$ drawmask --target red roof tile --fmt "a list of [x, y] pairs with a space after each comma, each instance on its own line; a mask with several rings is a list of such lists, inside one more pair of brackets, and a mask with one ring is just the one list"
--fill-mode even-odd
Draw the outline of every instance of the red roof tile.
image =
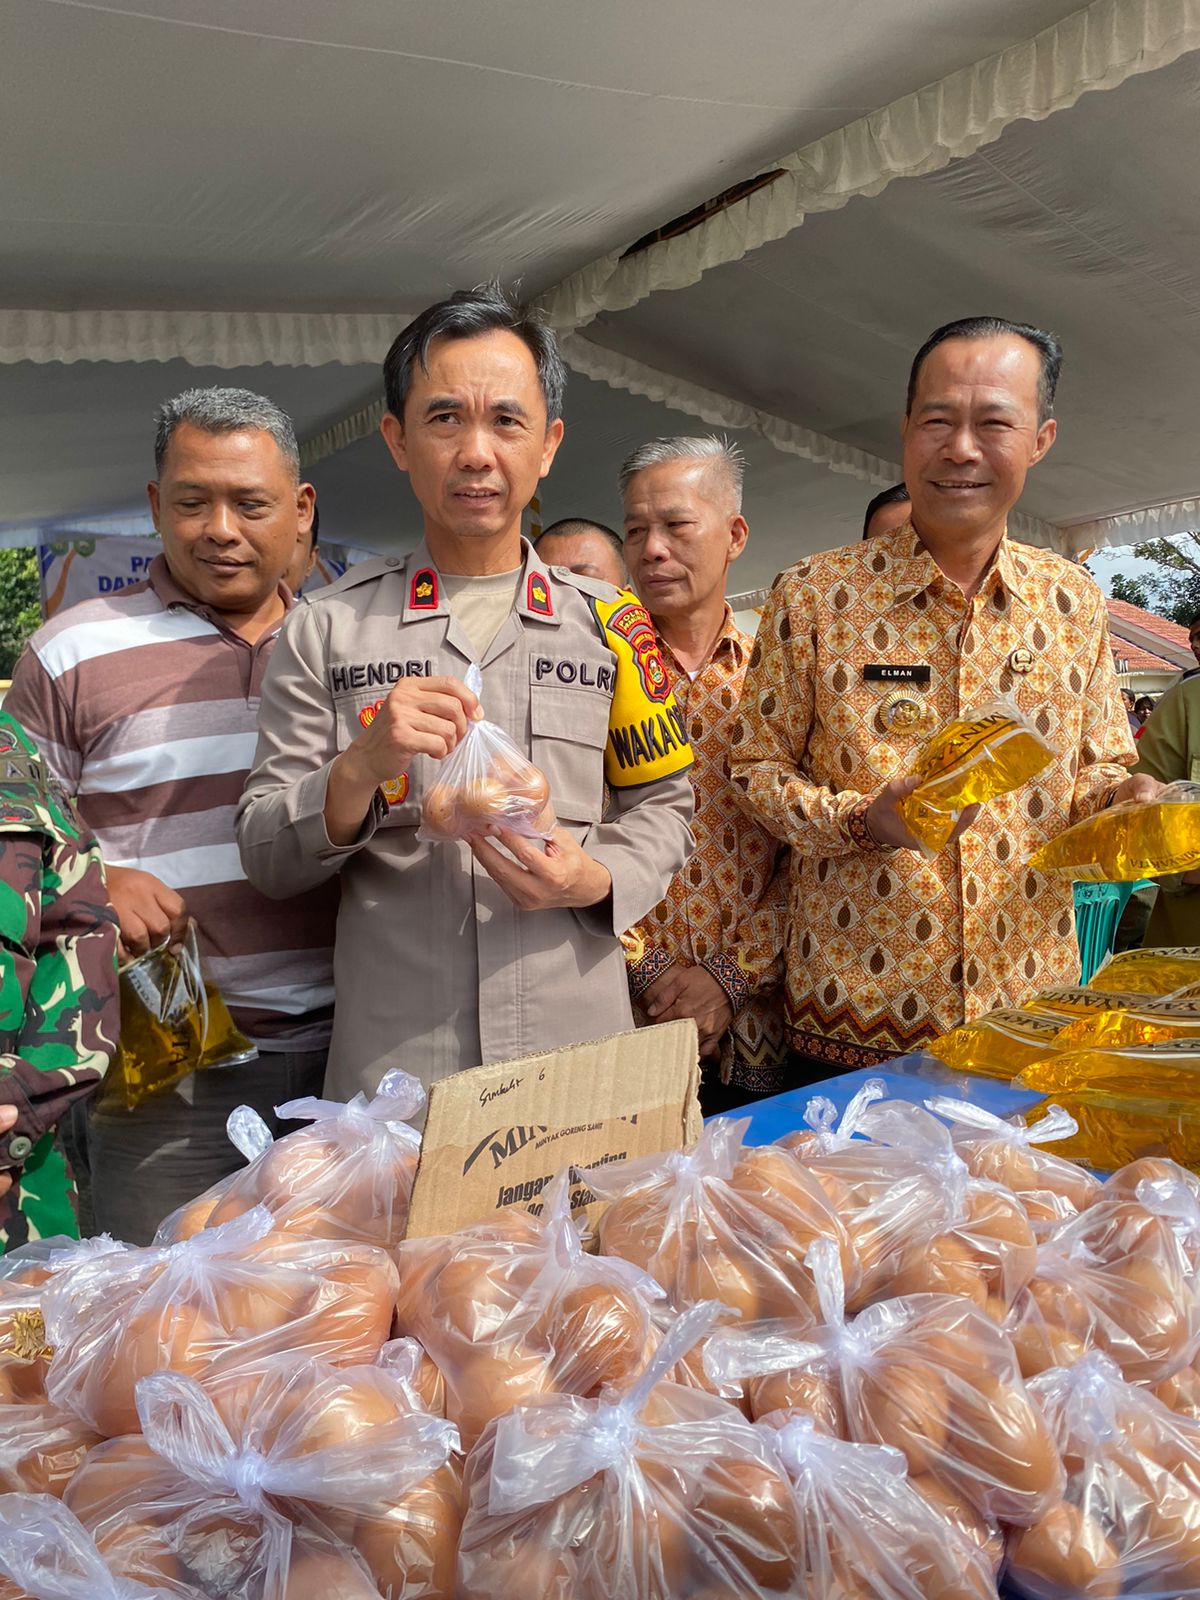
[[1119, 631], [1120, 621], [1131, 623], [1164, 639], [1188, 649], [1188, 630], [1179, 624], [1150, 612], [1130, 603], [1109, 597], [1106, 602], [1110, 619], [1110, 626], [1116, 625], [1113, 631]]
[[1119, 670], [1134, 672], [1176, 672], [1180, 670], [1177, 664], [1156, 656], [1134, 644], [1114, 637], [1111, 641], [1114, 661], [1118, 660], [1124, 664]]

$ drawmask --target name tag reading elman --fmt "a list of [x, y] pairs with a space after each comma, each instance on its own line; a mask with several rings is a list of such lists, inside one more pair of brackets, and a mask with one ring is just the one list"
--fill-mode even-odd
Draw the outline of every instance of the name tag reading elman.
[[907, 683], [922, 687], [928, 687], [931, 680], [931, 667], [925, 664], [896, 664], [870, 663], [863, 666], [863, 680], [869, 682], [886, 682]]

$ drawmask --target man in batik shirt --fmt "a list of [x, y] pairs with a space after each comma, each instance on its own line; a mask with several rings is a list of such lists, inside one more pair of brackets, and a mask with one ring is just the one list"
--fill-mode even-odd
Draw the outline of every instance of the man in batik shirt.
[[713, 438], [658, 439], [634, 452], [621, 471], [625, 526], [625, 551], [635, 588], [655, 623], [670, 682], [692, 743], [695, 853], [672, 881], [664, 900], [625, 938], [631, 990], [642, 1016], [656, 1022], [691, 1016], [698, 1024], [702, 1062], [701, 1104], [707, 1115], [788, 1086], [782, 1005], [782, 950], [787, 889], [786, 848], [740, 809], [728, 778], [729, 735], [754, 641], [735, 626], [725, 595], [726, 572], [745, 547], [749, 528], [741, 514], [742, 458], [727, 442]]
[[[1126, 776], [1135, 755], [1113, 667], [1103, 596], [1085, 570], [1052, 553], [1010, 542], [1005, 525], [1030, 469], [1050, 448], [1057, 428], [1051, 412], [1062, 352], [1054, 335], [998, 319], [975, 318], [938, 329], [914, 360], [903, 429], [904, 478], [912, 503], [912, 520], [892, 533], [805, 559], [780, 575], [765, 608], [732, 739], [731, 769], [749, 810], [792, 846], [791, 895], [786, 944], [788, 1036], [815, 1074], [875, 1064], [996, 1007], [1018, 1005], [1042, 987], [1079, 981], [1071, 883], [1031, 873], [1024, 864], [1034, 847], [1114, 800], [1153, 798], [1160, 787], [1151, 778]], [[1025, 788], [963, 813], [955, 838], [932, 860], [922, 855], [896, 807], [917, 781], [907, 776], [930, 733], [1002, 695], [1016, 702], [1058, 754]]]
[[55, 1126], [75, 1102], [88, 1096], [102, 1079], [116, 1047], [119, 1025], [116, 968], [117, 924], [105, 887], [99, 848], [49, 776], [32, 742], [14, 718], [0, 713], [0, 1253], [35, 1238], [76, 1234], [72, 1179], [55, 1141]]

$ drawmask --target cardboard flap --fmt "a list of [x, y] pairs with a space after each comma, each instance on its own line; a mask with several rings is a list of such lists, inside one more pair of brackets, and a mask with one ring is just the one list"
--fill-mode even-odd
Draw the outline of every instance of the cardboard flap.
[[[698, 1033], [691, 1019], [657, 1025], [519, 1059], [463, 1071], [432, 1085], [407, 1230], [410, 1239], [442, 1234], [483, 1220], [516, 1203], [538, 1211], [540, 1193], [564, 1167], [583, 1168], [690, 1146], [700, 1135]], [[581, 1183], [572, 1195], [572, 1208], [594, 1220], [602, 1206]]]

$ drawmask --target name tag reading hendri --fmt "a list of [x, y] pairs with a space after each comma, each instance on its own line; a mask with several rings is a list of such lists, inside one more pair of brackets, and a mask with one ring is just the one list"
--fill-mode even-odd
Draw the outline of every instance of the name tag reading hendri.
[[863, 670], [863, 680], [869, 682], [890, 682], [912, 684], [921, 687], [928, 687], [931, 680], [931, 669], [929, 665], [923, 664], [896, 665], [873, 663], [864, 665]]

